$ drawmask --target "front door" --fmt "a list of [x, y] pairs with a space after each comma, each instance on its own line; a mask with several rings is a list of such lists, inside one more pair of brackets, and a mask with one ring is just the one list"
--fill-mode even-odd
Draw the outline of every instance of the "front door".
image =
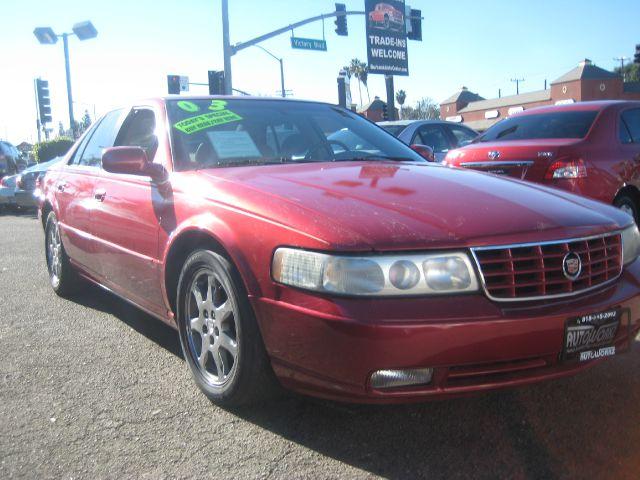
[[[100, 264], [100, 274], [106, 286], [151, 312], [162, 316], [166, 315], [161, 290], [161, 267], [159, 257], [158, 240], [160, 217], [165, 203], [157, 185], [145, 176], [110, 173], [102, 170], [94, 192], [97, 202], [93, 215], [93, 231], [96, 241], [96, 249]], [[158, 140], [156, 133], [156, 113], [152, 108], [142, 107], [132, 109], [123, 123], [115, 142], [115, 146], [139, 146], [145, 150], [150, 161], [161, 161], [158, 154]]]

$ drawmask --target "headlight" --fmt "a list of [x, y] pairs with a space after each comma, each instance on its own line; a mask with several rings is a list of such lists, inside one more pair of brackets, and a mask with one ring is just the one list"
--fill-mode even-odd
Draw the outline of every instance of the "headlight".
[[637, 226], [635, 224], [625, 229], [622, 233], [623, 261], [625, 266], [633, 262], [640, 254], [640, 233]]
[[272, 275], [274, 280], [283, 284], [314, 291], [347, 295], [368, 296], [393, 296], [457, 293], [478, 291], [478, 281], [467, 253], [459, 252], [424, 254], [371, 255], [361, 256], [333, 255], [290, 248], [278, 248], [274, 255], [272, 265]]

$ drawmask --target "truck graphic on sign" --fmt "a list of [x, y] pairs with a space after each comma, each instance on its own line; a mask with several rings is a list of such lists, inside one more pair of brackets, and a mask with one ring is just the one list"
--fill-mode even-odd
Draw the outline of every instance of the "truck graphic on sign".
[[375, 7], [369, 14], [369, 21], [370, 27], [387, 30], [403, 31], [404, 25], [404, 15], [401, 11], [386, 3], [378, 3]]

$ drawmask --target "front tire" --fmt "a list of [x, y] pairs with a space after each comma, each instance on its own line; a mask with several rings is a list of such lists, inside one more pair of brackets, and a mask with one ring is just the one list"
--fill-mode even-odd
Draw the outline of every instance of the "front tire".
[[634, 198], [626, 193], [619, 196], [614, 202], [614, 206], [624, 211], [632, 216], [637, 224], [638, 224], [639, 215], [638, 206]]
[[70, 295], [80, 290], [84, 284], [83, 280], [80, 278], [71, 264], [61, 240], [58, 222], [54, 212], [50, 212], [47, 218], [45, 230], [45, 251], [50, 283], [55, 293], [60, 296], [65, 297]]
[[189, 257], [183, 266], [178, 283], [177, 316], [181, 344], [184, 356], [198, 387], [216, 404], [232, 407], [267, 400], [275, 390], [276, 382], [262, 340], [256, 320], [239, 276], [230, 262], [222, 256], [209, 250], [198, 250]]

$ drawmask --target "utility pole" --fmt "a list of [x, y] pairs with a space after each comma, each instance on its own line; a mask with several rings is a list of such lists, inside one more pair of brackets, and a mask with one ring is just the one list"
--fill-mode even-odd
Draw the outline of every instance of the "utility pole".
[[66, 82], [68, 101], [68, 107], [70, 123], [70, 128], [73, 134], [73, 138], [76, 139], [76, 129], [73, 110], [73, 104], [71, 84], [70, 73], [69, 53], [68, 42], [68, 36], [67, 32], [62, 34], [65, 60], [66, 78]]
[[516, 83], [516, 94], [519, 95], [519, 85], [520, 83], [525, 81], [525, 79], [523, 78], [518, 78], [514, 79], [511, 79], [511, 83], [512, 82]]
[[229, 26], [228, 0], [222, 0], [223, 45], [224, 65], [224, 95], [232, 95], [232, 73], [231, 64], [232, 48], [230, 43]]
[[34, 91], [35, 97], [36, 115], [36, 119], [37, 133], [38, 143], [42, 142], [41, 141], [41, 130], [40, 119], [39, 106], [37, 90], [36, 81], [34, 78]]
[[614, 57], [613, 60], [615, 61], [619, 61], [620, 63], [620, 73], [623, 78], [623, 82], [625, 80], [624, 69], [624, 62], [627, 60], [629, 60], [629, 57], [619, 56], [621, 57]]

